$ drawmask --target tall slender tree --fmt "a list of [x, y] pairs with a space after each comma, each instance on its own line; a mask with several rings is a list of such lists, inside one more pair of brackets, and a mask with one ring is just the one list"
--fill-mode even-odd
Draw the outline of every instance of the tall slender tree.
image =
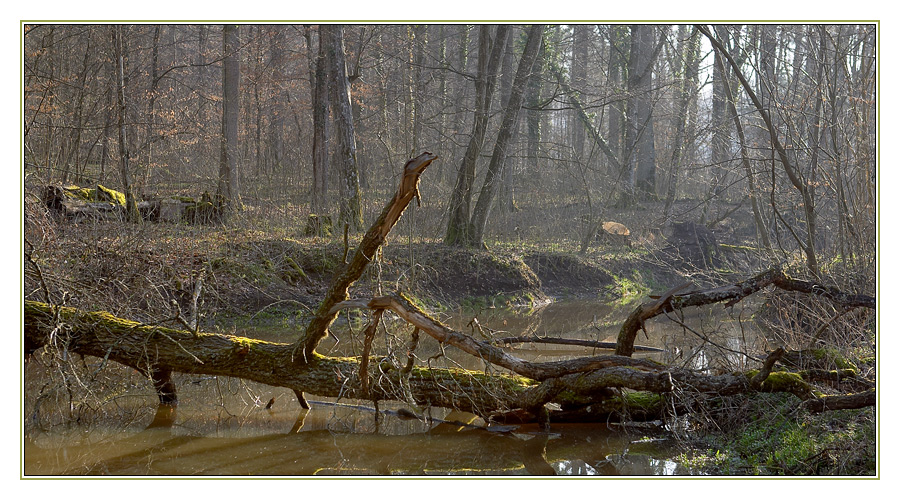
[[502, 52], [509, 32], [509, 25], [498, 25], [495, 37], [491, 37], [492, 28], [488, 25], [482, 25], [479, 36], [478, 72], [476, 78], [476, 103], [473, 130], [462, 162], [460, 166], [455, 187], [451, 195], [449, 220], [444, 243], [450, 245], [468, 245], [471, 241], [469, 232], [470, 226], [470, 207], [477, 160], [480, 154], [486, 133], [493, 93]]
[[638, 24], [631, 27], [631, 45], [628, 62], [628, 86], [629, 94], [627, 118], [626, 139], [628, 150], [625, 175], [623, 177], [623, 204], [627, 206], [633, 202], [635, 196], [646, 197], [655, 196], [656, 153], [653, 117], [652, 76], [655, 61], [662, 44], [663, 36], [656, 45], [656, 27], [652, 25]]
[[320, 48], [315, 52], [313, 48], [313, 32], [310, 26], [306, 26], [304, 33], [307, 49], [307, 56], [309, 63], [309, 77], [311, 93], [313, 134], [312, 147], [312, 185], [310, 191], [310, 213], [317, 214], [323, 211], [327, 194], [329, 163], [328, 149], [330, 125], [327, 119], [329, 109], [324, 51], [321, 47], [321, 35], [319, 39]]
[[525, 47], [510, 92], [509, 100], [506, 106], [492, 155], [472, 218], [470, 232], [470, 246], [480, 247], [484, 245], [484, 235], [488, 217], [493, 203], [497, 185], [500, 181], [507, 155], [507, 151], [518, 127], [519, 110], [522, 106], [524, 91], [539, 52], [545, 27], [544, 25], [533, 25], [529, 28]]
[[130, 169], [131, 154], [128, 145], [126, 125], [127, 110], [125, 88], [125, 57], [123, 25], [113, 25], [113, 37], [116, 66], [116, 71], [118, 114], [118, 132], [120, 163], [121, 172], [126, 204], [126, 219], [131, 222], [139, 222], [141, 218], [137, 207]]
[[238, 130], [240, 107], [240, 60], [239, 56], [240, 48], [240, 29], [239, 25], [228, 24], [223, 27], [223, 108], [222, 121], [221, 152], [219, 166], [219, 176], [218, 195], [224, 214], [241, 208], [241, 195], [240, 184]]
[[[571, 84], [574, 90], [581, 93], [585, 90], [587, 82], [588, 57], [589, 37], [592, 29], [592, 25], [576, 24], [573, 28]], [[585, 134], [585, 127], [577, 110], [572, 110], [570, 116], [572, 135], [572, 146], [576, 158], [580, 159], [584, 156]]]

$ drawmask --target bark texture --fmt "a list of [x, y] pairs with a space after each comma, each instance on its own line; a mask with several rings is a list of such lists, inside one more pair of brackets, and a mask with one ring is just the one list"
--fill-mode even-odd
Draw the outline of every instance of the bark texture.
[[350, 93], [350, 85], [347, 74], [343, 40], [343, 27], [339, 25], [320, 25], [320, 51], [325, 59], [331, 108], [335, 119], [335, 139], [337, 143], [337, 167], [341, 178], [339, 191], [341, 200], [339, 215], [339, 221], [342, 226], [346, 224], [354, 231], [361, 229], [363, 224], [360, 189], [359, 168], [357, 161], [357, 149]]
[[238, 209], [241, 203], [239, 161], [238, 132], [240, 105], [240, 61], [239, 54], [240, 48], [239, 25], [224, 25], [223, 30], [224, 59], [223, 70], [223, 98], [222, 133], [218, 192], [220, 199], [230, 209]]

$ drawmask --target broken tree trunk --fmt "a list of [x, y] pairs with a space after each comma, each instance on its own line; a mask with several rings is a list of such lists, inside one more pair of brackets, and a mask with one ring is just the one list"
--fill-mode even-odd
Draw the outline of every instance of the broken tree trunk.
[[26, 300], [24, 311], [26, 355], [46, 346], [118, 362], [151, 376], [163, 406], [178, 404], [171, 372], [235, 377], [322, 396], [375, 400], [399, 400], [418, 407], [432, 406], [454, 408], [486, 416], [519, 408], [528, 411], [534, 418], [541, 414], [546, 403], [557, 402], [570, 412], [592, 407], [597, 418], [608, 418], [598, 409], [615, 407], [609, 400], [621, 400], [621, 396], [610, 392], [611, 387], [662, 394], [689, 388], [699, 393], [722, 396], [751, 392], [788, 392], [800, 398], [811, 411], [872, 405], [873, 398], [866, 396], [838, 399], [817, 398], [804, 373], [771, 372], [761, 381], [757, 371], [712, 376], [685, 369], [676, 369], [653, 361], [610, 355], [549, 362], [527, 362], [441, 324], [398, 295], [363, 301], [345, 301], [334, 308], [363, 307], [394, 312], [434, 338], [515, 373], [485, 372], [399, 365], [388, 360], [372, 357], [366, 363], [376, 368], [377, 381], [370, 384], [359, 357], [331, 358], [312, 352], [304, 363], [294, 359], [294, 345], [219, 334], [192, 332], [133, 322], [102, 312], [88, 312]]
[[[296, 363], [293, 355], [294, 345], [212, 333], [196, 333], [154, 325], [147, 325], [116, 317], [106, 312], [89, 312], [26, 300], [24, 311], [26, 356], [45, 346], [117, 362], [140, 371], [153, 379], [162, 404], [177, 405], [174, 385], [168, 375], [174, 372], [235, 377], [321, 396], [376, 400], [403, 399], [388, 389], [407, 383], [414, 401], [435, 406], [450, 407], [481, 414], [515, 404], [516, 397], [535, 383], [520, 377], [502, 376], [491, 377], [474, 372], [414, 368], [406, 373], [389, 363], [370, 358], [369, 363], [379, 367], [384, 380], [369, 387], [367, 396], [360, 387], [360, 358], [330, 358], [313, 353], [305, 363]], [[469, 388], [464, 395], [443, 388], [457, 386]]]
[[374, 257], [376, 252], [413, 198], [419, 198], [418, 185], [419, 177], [437, 156], [426, 152], [407, 162], [404, 167], [400, 186], [394, 197], [384, 208], [381, 214], [365, 235], [352, 259], [342, 272], [336, 275], [324, 299], [317, 310], [316, 315], [307, 327], [297, 345], [298, 350], [302, 349], [302, 357], [307, 360], [320, 341], [327, 336], [329, 327], [337, 315], [337, 311], [332, 311], [334, 305], [349, 298], [347, 291], [351, 285], [361, 277], [367, 265]]

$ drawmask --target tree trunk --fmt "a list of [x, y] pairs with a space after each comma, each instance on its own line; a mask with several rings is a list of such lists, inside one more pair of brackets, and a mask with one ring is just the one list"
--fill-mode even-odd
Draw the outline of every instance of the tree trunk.
[[642, 24], [631, 26], [631, 50], [628, 62], [628, 87], [629, 93], [626, 134], [626, 140], [628, 151], [625, 174], [622, 181], [623, 201], [624, 205], [630, 205], [636, 196], [643, 198], [655, 197], [655, 188], [656, 156], [654, 140], [652, 89], [652, 72], [659, 45], [654, 50], [655, 26]]
[[343, 36], [343, 25], [320, 25], [320, 54], [324, 50], [331, 109], [334, 115], [338, 170], [340, 176], [339, 193], [341, 200], [338, 219], [341, 226], [347, 225], [352, 231], [361, 230], [363, 222], [357, 153], [349, 84], [344, 53]]
[[327, 118], [329, 110], [324, 52], [321, 46], [321, 35], [319, 41], [319, 48], [317, 52], [313, 50], [311, 28], [307, 26], [304, 34], [307, 46], [307, 57], [309, 61], [310, 86], [311, 90], [313, 131], [312, 152], [312, 185], [310, 189], [310, 213], [319, 214], [324, 211], [328, 185], [327, 178], [329, 167], [328, 145], [330, 124]]
[[541, 130], [541, 103], [543, 85], [542, 81], [544, 61], [546, 54], [544, 50], [536, 63], [528, 83], [526, 93], [526, 107], [527, 147], [526, 152], [527, 164], [532, 174], [539, 182], [542, 170], [539, 166], [540, 158]]
[[123, 25], [115, 25], [113, 28], [117, 73], [118, 126], [120, 162], [123, 186], [126, 202], [126, 219], [131, 222], [138, 223], [141, 219], [135, 198], [133, 186], [131, 181], [130, 164], [130, 154], [127, 141], [126, 122], [127, 110], [125, 96], [124, 64], [123, 31]]
[[484, 246], [484, 233], [496, 190], [495, 185], [500, 181], [507, 154], [507, 149], [518, 127], [519, 111], [522, 105], [525, 86], [528, 81], [542, 42], [544, 25], [532, 25], [529, 29], [525, 48], [520, 61], [505, 110], [483, 186], [479, 195], [472, 218], [470, 233], [472, 246], [479, 247]]
[[284, 116], [286, 112], [285, 105], [286, 101], [284, 88], [286, 84], [284, 72], [284, 48], [286, 41], [285, 26], [275, 25], [270, 27], [274, 32], [270, 48], [271, 71], [273, 72], [276, 100], [269, 106], [270, 126], [270, 142], [274, 165], [273, 169], [279, 172], [283, 172], [284, 154]]
[[[572, 85], [576, 92], [582, 93], [586, 87], [587, 83], [588, 53], [589, 39], [592, 29], [591, 25], [577, 24], [573, 28], [572, 79]], [[571, 125], [573, 146], [575, 158], [582, 159], [584, 155], [585, 133], [585, 127], [577, 110], [573, 110], [569, 118]]]
[[[373, 358], [330, 358], [305, 349], [302, 356], [296, 352], [299, 346], [219, 334], [180, 331], [156, 325], [143, 325], [101, 312], [88, 312], [26, 300], [24, 311], [24, 346], [26, 356], [49, 344], [69, 352], [100, 357], [130, 366], [152, 377], [162, 404], [174, 406], [177, 400], [171, 372], [232, 376], [293, 390], [302, 398], [303, 391], [325, 396], [374, 400], [400, 400], [412, 404], [456, 408], [486, 417], [513, 409], [525, 409], [533, 418], [549, 419], [545, 404], [561, 399], [568, 407], [586, 411], [603, 421], [609, 413], [595, 410], [616, 400], [614, 387], [662, 394], [689, 388], [697, 393], [721, 396], [755, 392], [788, 392], [800, 398], [811, 411], [872, 406], [877, 400], [874, 390], [855, 395], [817, 397], [809, 382], [834, 375], [858, 379], [863, 388], [873, 383], [850, 372], [833, 374], [811, 368], [791, 373], [771, 371], [777, 361], [801, 354], [777, 349], [761, 360], [761, 370], [715, 376], [630, 357], [634, 338], [646, 318], [676, 309], [725, 301], [735, 302], [771, 284], [785, 289], [824, 296], [846, 307], [875, 307], [875, 297], [847, 294], [821, 284], [794, 280], [777, 271], [770, 271], [739, 284], [677, 296], [677, 287], [653, 302], [639, 306], [625, 322], [615, 355], [601, 355], [537, 363], [521, 359], [495, 346], [448, 328], [426, 314], [402, 295], [333, 302], [330, 294], [318, 310], [332, 317], [345, 308], [368, 308], [378, 313], [388, 309], [444, 345], [450, 345], [495, 366], [505, 368], [518, 376], [460, 370], [402, 367]], [[410, 198], [419, 174], [414, 173], [433, 159], [426, 154], [410, 161], [399, 192], [369, 233], [376, 239], [364, 241], [356, 255], [364, 254], [372, 243], [377, 247]], [[380, 384], [369, 385], [368, 363], [378, 366]], [[65, 336], [55, 335], [65, 323]], [[448, 392], [447, 386], [463, 389]], [[317, 343], [318, 335], [307, 340]]]
[[240, 85], [240, 38], [238, 25], [224, 25], [223, 30], [223, 50], [224, 54], [223, 77], [223, 107], [218, 194], [222, 207], [222, 214], [241, 209], [241, 198], [239, 164], [238, 125], [239, 121], [240, 101], [239, 89]]
[[457, 245], [466, 246], [471, 244], [471, 235], [469, 231], [470, 208], [477, 161], [482, 148], [488, 122], [491, 102], [502, 52], [509, 32], [509, 25], [499, 25], [493, 43], [490, 36], [491, 26], [482, 24], [480, 33], [479, 48], [478, 74], [476, 78], [476, 103], [473, 129], [457, 178], [450, 202], [450, 213], [444, 243], [448, 245]]
[[679, 172], [684, 153], [688, 148], [687, 142], [694, 142], [687, 139], [687, 128], [689, 120], [689, 109], [691, 102], [695, 100], [697, 95], [697, 68], [699, 61], [699, 32], [694, 28], [690, 35], [686, 37], [687, 26], [680, 26], [679, 31], [679, 48], [676, 57], [681, 57], [681, 62], [675, 70], [680, 76], [677, 86], [677, 114], [675, 120], [675, 135], [669, 175], [667, 185], [664, 213], [668, 216], [675, 199]]
[[623, 153], [625, 126], [625, 91], [622, 87], [622, 74], [627, 62], [624, 39], [627, 28], [623, 26], [614, 25], [609, 27], [609, 37], [610, 55], [608, 69], [609, 84], [617, 98], [610, 104], [609, 121], [608, 125], [609, 131], [609, 147], [612, 153], [610, 156], [617, 159], [618, 165], [609, 162], [608, 172], [611, 178], [617, 179], [624, 174], [621, 162], [625, 160]]

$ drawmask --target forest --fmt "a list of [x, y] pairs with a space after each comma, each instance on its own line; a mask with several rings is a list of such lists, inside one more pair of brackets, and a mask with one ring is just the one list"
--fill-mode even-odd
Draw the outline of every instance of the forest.
[[877, 23], [570, 24], [21, 24], [21, 239], [21, 475], [26, 476], [267, 475], [727, 475], [879, 476], [877, 371]]

